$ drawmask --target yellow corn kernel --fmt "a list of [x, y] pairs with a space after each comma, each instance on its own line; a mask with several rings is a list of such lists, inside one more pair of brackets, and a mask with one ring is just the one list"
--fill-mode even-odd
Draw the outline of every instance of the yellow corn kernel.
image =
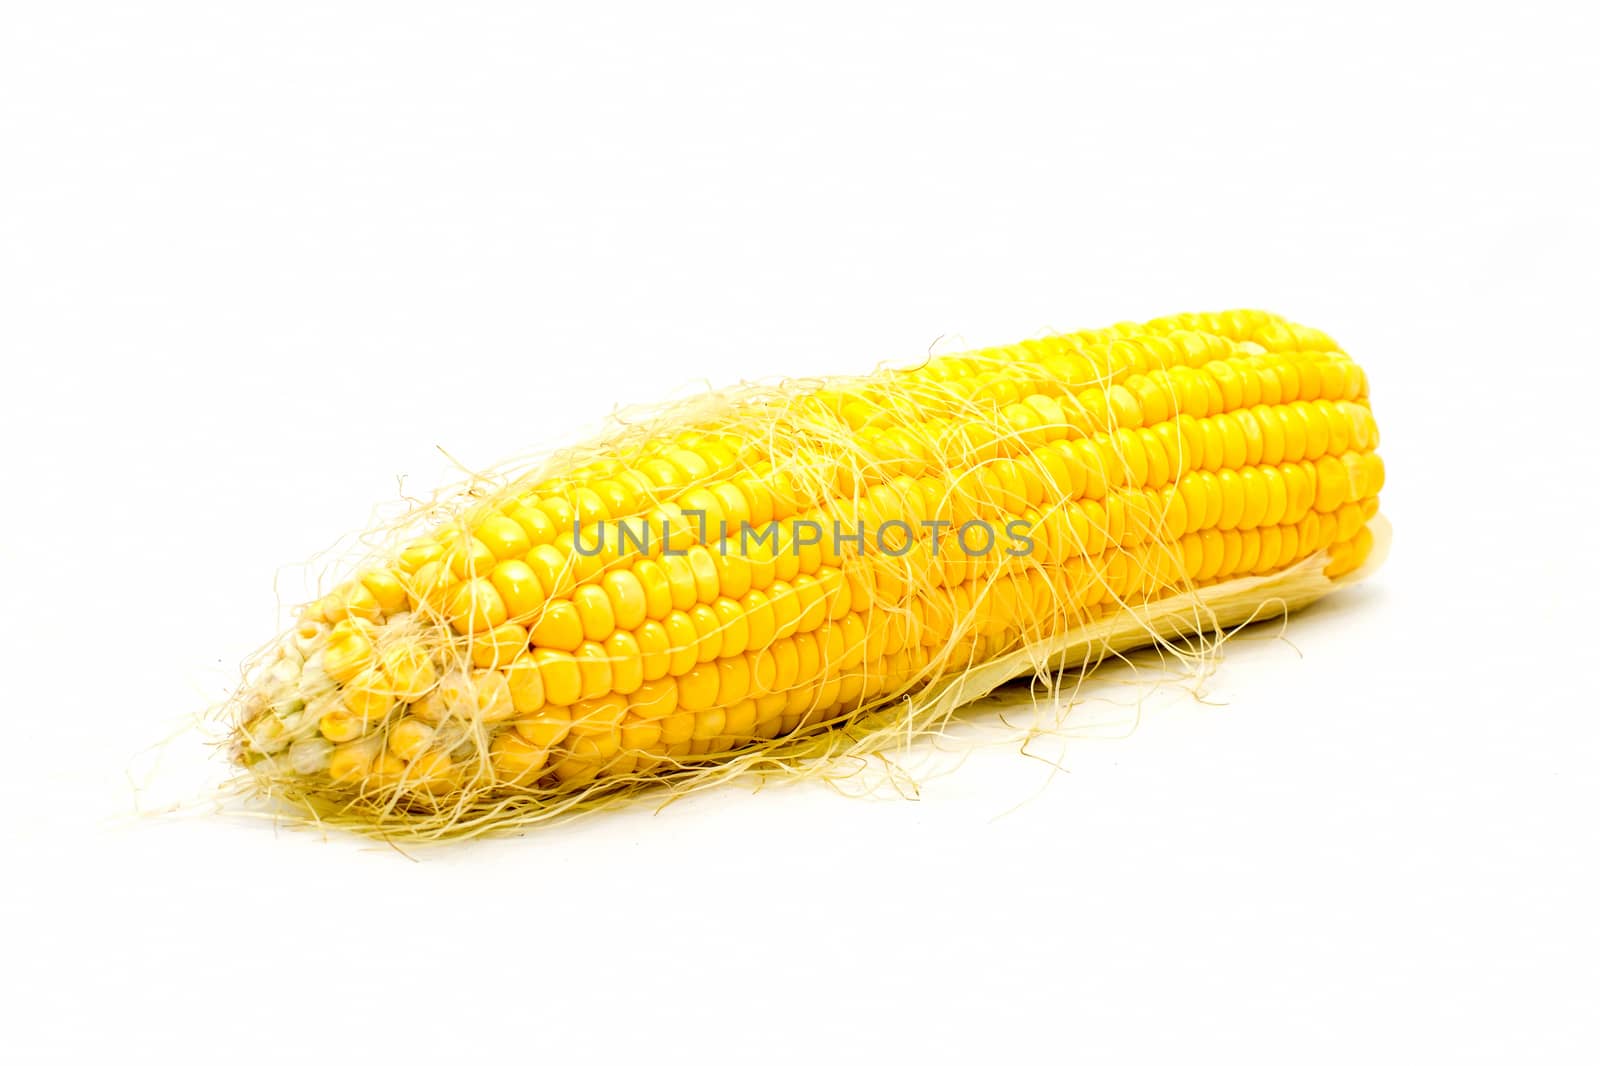
[[549, 600], [530, 629], [530, 638], [533, 646], [575, 652], [584, 640], [584, 627], [577, 608], [569, 600]]
[[367, 745], [360, 743], [342, 743], [334, 749], [329, 760], [327, 771], [329, 777], [336, 782], [347, 784], [359, 783], [366, 778], [372, 765], [374, 753]]
[[721, 625], [719, 617], [715, 611], [705, 604], [697, 602], [688, 613], [689, 620], [696, 634], [695, 649], [696, 661], [702, 663], [714, 660], [724, 653]]
[[407, 546], [401, 553], [399, 559], [399, 567], [405, 574], [414, 574], [424, 564], [436, 561], [444, 555], [444, 547], [432, 539], [424, 539]]
[[678, 679], [678, 704], [685, 709], [698, 712], [708, 709], [716, 703], [719, 681], [719, 672], [716, 664], [702, 664], [693, 667]]
[[632, 574], [638, 580], [645, 597], [645, 612], [648, 618], [658, 621], [664, 620], [673, 608], [671, 580], [662, 564], [654, 559], [642, 559], [633, 567]]
[[538, 779], [549, 761], [550, 747], [530, 743], [514, 730], [499, 733], [490, 744], [491, 757], [497, 781], [506, 784], [524, 785], [531, 784]]
[[602, 641], [616, 629], [617, 622], [609, 597], [604, 589], [596, 585], [583, 585], [573, 592], [572, 603], [580, 623], [584, 639], [591, 641]]
[[556, 526], [544, 511], [536, 507], [518, 502], [506, 515], [521, 526], [530, 544], [530, 551], [535, 547], [553, 542], [559, 532]]
[[405, 761], [387, 751], [379, 751], [369, 763], [364, 784], [371, 789], [386, 789], [399, 781], [403, 775], [406, 768]]
[[676, 677], [686, 673], [699, 661], [700, 633], [687, 614], [674, 610], [668, 617], [664, 626], [670, 658], [667, 672]]
[[471, 679], [477, 720], [487, 724], [497, 723], [511, 718], [517, 714], [508, 681], [504, 673], [496, 670], [482, 670], [474, 672]]
[[435, 725], [453, 718], [469, 718], [476, 712], [477, 694], [471, 679], [458, 672], [453, 672], [440, 679], [437, 684], [423, 699], [412, 706], [412, 713], [424, 721]]
[[539, 582], [541, 588], [550, 596], [568, 596], [575, 586], [573, 563], [570, 556], [564, 553], [551, 542], [534, 546], [524, 558]]
[[571, 708], [570, 736], [577, 737], [616, 739], [623, 721], [628, 713], [628, 704], [623, 698], [613, 695], [608, 695], [600, 698], [581, 701]]
[[541, 677], [545, 698], [548, 703], [565, 707], [575, 703], [581, 698], [583, 687], [583, 678], [576, 659], [570, 652], [547, 649], [537, 649], [533, 656]]
[[662, 718], [674, 712], [678, 705], [678, 680], [669, 677], [646, 683], [631, 696], [629, 703], [631, 711], [641, 718], [654, 720]]
[[399, 758], [409, 761], [415, 759], [431, 745], [435, 736], [435, 729], [418, 719], [407, 717], [397, 722], [390, 728], [388, 742], [389, 750]]
[[521, 559], [532, 547], [528, 534], [519, 523], [507, 516], [495, 514], [484, 519], [475, 530], [476, 539], [485, 545], [498, 561]]
[[[611, 622], [616, 627], [630, 632], [645, 621], [647, 614], [647, 599], [643, 584], [633, 571], [619, 570], [607, 574], [602, 580], [601, 586], [611, 612]], [[591, 634], [589, 639], [602, 639]]]
[[529, 646], [529, 632], [521, 626], [508, 622], [483, 633], [474, 633], [469, 650], [475, 666], [486, 669], [509, 664]]
[[759, 650], [769, 645], [776, 636], [777, 620], [772, 608], [770, 599], [763, 591], [753, 590], [740, 599], [740, 607], [746, 623], [747, 633], [746, 647]]
[[534, 656], [525, 652], [518, 656], [506, 669], [506, 678], [513, 705], [518, 715], [530, 715], [539, 711], [545, 704], [543, 677]]
[[720, 702], [726, 704], [737, 702], [747, 697], [751, 687], [751, 672], [749, 664], [741, 654], [728, 658], [719, 659], [714, 664], [717, 674], [716, 698]]
[[663, 625], [653, 620], [642, 624], [634, 635], [640, 650], [642, 676], [647, 682], [669, 675], [672, 661], [671, 639]]
[[463, 582], [489, 575], [497, 559], [492, 550], [474, 536], [462, 541], [458, 535], [447, 548], [441, 562], [445, 569], [457, 579]]
[[324, 671], [336, 682], [343, 683], [354, 678], [371, 663], [375, 649], [370, 639], [364, 632], [340, 628], [336, 625], [322, 651], [322, 663]]
[[639, 719], [631, 716], [620, 727], [621, 751], [652, 751], [661, 741], [663, 730], [660, 720]]
[[361, 584], [374, 599], [381, 615], [391, 615], [404, 610], [408, 604], [404, 583], [392, 570], [383, 569], [370, 571], [361, 576]]
[[483, 578], [474, 578], [463, 583], [454, 590], [446, 606], [446, 614], [456, 632], [461, 634], [484, 633], [505, 622], [507, 617], [506, 607], [491, 582]]
[[322, 735], [335, 744], [340, 744], [355, 740], [365, 734], [367, 722], [364, 718], [345, 709], [341, 708], [324, 713], [319, 720], [319, 729]]
[[457, 782], [457, 768], [445, 752], [435, 750], [424, 753], [408, 763], [402, 776], [403, 783], [412, 790], [426, 794], [440, 795], [449, 792]]
[[552, 748], [568, 735], [572, 722], [571, 708], [549, 705], [533, 716], [515, 718], [511, 724], [517, 733], [530, 744]]
[[581, 699], [595, 699], [613, 690], [613, 679], [609, 654], [601, 644], [585, 641], [573, 655], [579, 669]]
[[633, 634], [619, 630], [604, 641], [604, 650], [611, 669], [611, 688], [621, 695], [628, 695], [637, 690], [645, 682], [643, 655], [637, 640]]
[[668, 585], [673, 609], [680, 612], [686, 611], [697, 602], [698, 592], [694, 571], [686, 555], [668, 555], [659, 561]]
[[369, 723], [382, 719], [395, 704], [395, 698], [390, 689], [389, 681], [379, 671], [368, 669], [355, 677], [343, 689], [341, 700], [344, 708], [352, 715]]
[[436, 683], [438, 675], [432, 661], [426, 652], [414, 645], [397, 645], [389, 648], [381, 657], [378, 666], [382, 673], [386, 690], [399, 702], [412, 703], [422, 699]]
[[508, 620], [521, 624], [529, 623], [544, 606], [546, 601], [544, 589], [530, 566], [523, 559], [512, 559], [498, 562], [490, 574], [490, 581], [504, 604]]

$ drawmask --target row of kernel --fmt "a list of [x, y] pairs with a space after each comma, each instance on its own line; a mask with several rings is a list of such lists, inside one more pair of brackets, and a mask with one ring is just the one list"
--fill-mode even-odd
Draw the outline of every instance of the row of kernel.
[[[1284, 448], [1292, 454], [1306, 440], [1314, 450], [1316, 440], [1338, 432], [1355, 415], [1330, 409], [1324, 401], [1311, 404], [1296, 403], [1284, 408], [1264, 408], [1239, 418], [1200, 421], [1202, 441], [1218, 441], [1218, 446], [1201, 448], [1206, 465], [1225, 463], [1230, 439], [1249, 448], [1260, 428], [1266, 450], [1272, 451], [1280, 429]], [[526, 530], [509, 515], [496, 515], [482, 523], [482, 536], [474, 538], [455, 554], [451, 568], [459, 573], [472, 573], [496, 560], [527, 551], [547, 570], [559, 572], [571, 566], [570, 554], [557, 547], [545, 548], [532, 542], [548, 535], [553, 521], [543, 509], [540, 520], [527, 520], [533, 531]], [[748, 499], [762, 495], [758, 491], [746, 493], [748, 479], [743, 486], [732, 482], [718, 486], [720, 493], [704, 490], [684, 502], [707, 514], [707, 523], [714, 528], [731, 518], [741, 522], [745, 516], [762, 517]], [[1103, 472], [1114, 478], [1122, 466], [1133, 466], [1127, 473], [1139, 481], [1138, 459], [1144, 457], [1146, 470], [1160, 429], [1141, 439], [1144, 448], [1124, 448], [1125, 463], [1107, 462], [1100, 456]], [[1041, 402], [1020, 406], [1034, 417], [1049, 404], [1048, 398], [1033, 398]], [[607, 509], [596, 506], [589, 514], [604, 515]], [[558, 517], [566, 517], [558, 507], [554, 509]], [[1092, 445], [1082, 450], [1094, 454]], [[1048, 465], [1049, 456], [1040, 459]]]
[[1195, 583], [1205, 583], [1247, 574], [1270, 574], [1327, 548], [1339, 538], [1341, 527], [1354, 522], [1359, 529], [1360, 505], [1353, 504], [1337, 513], [1309, 512], [1297, 522], [1288, 522], [1251, 529], [1207, 529], [1186, 535], [1179, 543], [1188, 577]]
[[1227, 469], [1214, 473], [1205, 470], [1186, 473], [1174, 487], [1163, 490], [1163, 511], [1168, 517], [1168, 528], [1188, 534], [1206, 528], [1233, 529], [1296, 521], [1309, 510], [1332, 512], [1345, 503], [1376, 495], [1383, 482], [1383, 463], [1376, 453], [1348, 451], [1339, 456], [1325, 455], [1317, 460]]

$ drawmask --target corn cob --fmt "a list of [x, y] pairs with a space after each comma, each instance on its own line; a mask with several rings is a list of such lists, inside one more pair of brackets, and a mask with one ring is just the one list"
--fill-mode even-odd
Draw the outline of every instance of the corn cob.
[[1177, 316], [949, 356], [856, 378], [750, 386], [667, 409], [529, 470], [478, 484], [417, 518], [422, 526], [301, 612], [297, 624], [255, 664], [231, 707], [235, 756], [256, 789], [353, 827], [424, 836], [485, 832], [535, 822], [664, 783], [681, 786], [733, 771], [784, 766], [934, 723], [1009, 677], [1030, 671], [1049, 683], [1113, 650], [1203, 631], [1305, 603], [1334, 587], [1369, 557], [1383, 471], [1364, 373], [1325, 334], [1259, 311]]

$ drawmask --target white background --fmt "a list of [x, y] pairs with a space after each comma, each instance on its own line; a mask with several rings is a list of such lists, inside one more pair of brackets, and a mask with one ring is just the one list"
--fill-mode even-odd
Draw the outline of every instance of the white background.
[[[1597, 789], [1593, 654], [1597, 256], [1596, 15], [1584, 4], [1199, 4], [639, 7], [458, 4], [4, 4], [0, 30], [0, 559], [4, 566], [0, 1052], [12, 1061], [297, 1062], [924, 1061], [1595, 1061]], [[926, 776], [920, 801], [844, 799], [815, 784], [715, 792], [656, 814], [640, 808], [514, 839], [417, 855], [209, 814], [145, 815], [222, 779], [185, 722], [215, 700], [303, 587], [292, 565], [365, 524], [372, 506], [452, 476], [439, 446], [471, 466], [572, 437], [612, 409], [711, 381], [868, 369], [878, 361], [1169, 312], [1261, 305], [1331, 331], [1370, 371], [1396, 546], [1376, 580], [1230, 649], [1203, 702], [1167, 685], [1134, 712], [1126, 673], [1092, 682], [1051, 768], [1005, 744], [994, 714], [976, 716], [987, 743], [953, 772]]]

